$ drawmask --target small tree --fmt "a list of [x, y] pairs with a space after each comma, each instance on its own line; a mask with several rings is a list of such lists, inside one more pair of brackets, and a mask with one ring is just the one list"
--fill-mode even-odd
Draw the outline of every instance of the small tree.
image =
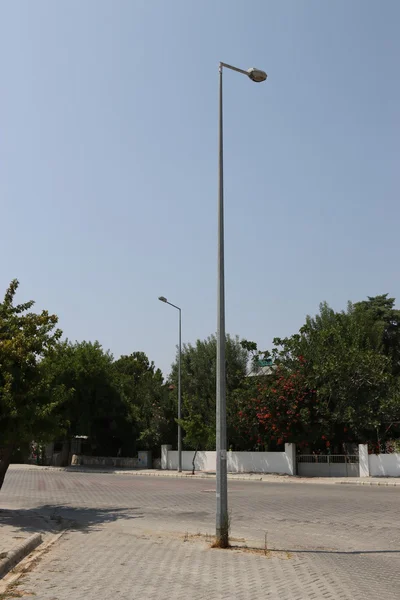
[[210, 431], [210, 427], [205, 424], [201, 415], [195, 414], [187, 418], [178, 421], [185, 433], [185, 444], [191, 447], [194, 451], [192, 462], [192, 473], [194, 476], [195, 470], [195, 461], [197, 453], [201, 447], [207, 447], [210, 437], [214, 438], [214, 431]]
[[0, 305], [0, 429], [1, 433], [0, 446], [0, 489], [1, 489], [14, 449], [33, 441], [44, 442], [52, 438], [62, 426], [56, 413], [61, 403], [69, 396], [64, 386], [54, 384], [50, 375], [42, 366], [42, 358], [54, 347], [62, 333], [56, 326], [58, 319], [56, 315], [49, 315], [47, 311], [43, 311], [39, 314], [29, 311], [35, 302], [31, 301], [14, 306], [14, 299], [18, 286], [18, 280], [13, 280], [7, 290], [3, 301]]

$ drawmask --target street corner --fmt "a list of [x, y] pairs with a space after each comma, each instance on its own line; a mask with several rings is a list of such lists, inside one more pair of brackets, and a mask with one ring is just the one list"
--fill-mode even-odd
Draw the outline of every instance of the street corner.
[[46, 547], [56, 539], [60, 533], [65, 530], [67, 526], [55, 513], [48, 515], [44, 514], [32, 509], [15, 509], [3, 506], [0, 510], [0, 527], [1, 531], [0, 540], [0, 581], [3, 582], [6, 575], [12, 571], [33, 552], [42, 547]]
[[2, 536], [2, 549], [0, 553], [0, 581], [27, 556], [35, 549], [43, 543], [43, 536], [39, 533], [35, 533], [24, 539], [19, 539], [19, 543], [16, 543], [16, 537]]

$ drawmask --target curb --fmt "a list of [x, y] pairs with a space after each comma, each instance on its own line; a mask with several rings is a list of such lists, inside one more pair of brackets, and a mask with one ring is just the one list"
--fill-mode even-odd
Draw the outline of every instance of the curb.
[[6, 557], [0, 560], [0, 579], [3, 577], [21, 561], [30, 553], [39, 546], [42, 542], [42, 535], [37, 533], [32, 535], [15, 549], [7, 553]]
[[65, 530], [55, 535], [49, 540], [40, 546], [37, 551], [32, 553], [20, 561], [18, 565], [2, 579], [0, 579], [0, 597], [7, 592], [8, 588], [13, 585], [30, 570], [53, 545], [63, 536], [69, 531]]
[[[143, 472], [138, 471], [138, 472], [125, 473], [126, 475], [139, 476], [159, 477], [170, 478], [178, 478], [201, 479], [210, 479], [215, 480], [217, 475], [210, 473], [196, 473], [193, 475], [190, 473], [172, 473], [167, 471], [166, 473], [160, 472], [155, 473]], [[230, 480], [255, 481], [262, 481], [262, 475], [250, 476], [242, 475], [244, 476], [237, 475], [233, 475], [228, 473], [226, 477]], [[118, 472], [116, 472], [116, 474], [121, 474]]]
[[[291, 484], [332, 485], [336, 484], [347, 485], [370, 486], [391, 487], [400, 487], [400, 482], [391, 482], [367, 481], [363, 482], [357, 481], [333, 481], [329, 478], [304, 478], [296, 476], [283, 475], [272, 479], [266, 474], [255, 474], [251, 475], [247, 474], [233, 474], [227, 473], [227, 479], [231, 481], [247, 481], [268, 483]], [[173, 478], [178, 479], [182, 478], [215, 480], [217, 476], [213, 473], [196, 473], [193, 475], [189, 472], [180, 473], [167, 470], [155, 472], [137, 471], [94, 471], [89, 469], [84, 471], [75, 471], [88, 473], [98, 472], [110, 474], [132, 476]], [[69, 472], [76, 469], [73, 467], [69, 467]]]
[[336, 484], [341, 485], [348, 485], [369, 486], [391, 487], [400, 487], [400, 483], [394, 482], [381, 482], [369, 481], [363, 482], [355, 481], [357, 482], [347, 481], [342, 481], [338, 482], [335, 482]]
[[[102, 474], [115, 475], [136, 476], [159, 477], [182, 478], [191, 478], [216, 479], [215, 473], [203, 473], [199, 472], [192, 476], [191, 472], [184, 472], [180, 473], [167, 470], [161, 470], [157, 472], [151, 472], [139, 469], [134, 471], [132, 470], [127, 470], [94, 468], [78, 466], [56, 467], [46, 467], [41, 467], [42, 471], [83, 473], [90, 474]], [[251, 475], [244, 475], [228, 474], [228, 479], [239, 480], [261, 481], [263, 477], [263, 474]], [[22, 468], [18, 471], [35, 471], [35, 469], [28, 468], [24, 469]]]

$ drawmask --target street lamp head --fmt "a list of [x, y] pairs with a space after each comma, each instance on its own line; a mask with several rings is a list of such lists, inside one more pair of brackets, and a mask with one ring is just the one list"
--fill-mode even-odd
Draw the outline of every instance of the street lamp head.
[[253, 67], [254, 68], [250, 68], [246, 71], [250, 79], [255, 82], [262, 82], [266, 80], [267, 79], [267, 75], [264, 71], [257, 69]]
[[167, 301], [167, 300], [164, 296], [160, 296], [158, 299], [163, 302], [166, 303]]

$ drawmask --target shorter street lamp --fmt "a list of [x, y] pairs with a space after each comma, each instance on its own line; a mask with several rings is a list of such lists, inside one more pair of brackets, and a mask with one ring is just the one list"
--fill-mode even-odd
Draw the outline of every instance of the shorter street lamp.
[[179, 339], [178, 362], [178, 472], [182, 472], [182, 438], [180, 421], [181, 419], [181, 308], [169, 302], [164, 296], [160, 296], [158, 299], [162, 302], [167, 304], [173, 307], [179, 311]]

